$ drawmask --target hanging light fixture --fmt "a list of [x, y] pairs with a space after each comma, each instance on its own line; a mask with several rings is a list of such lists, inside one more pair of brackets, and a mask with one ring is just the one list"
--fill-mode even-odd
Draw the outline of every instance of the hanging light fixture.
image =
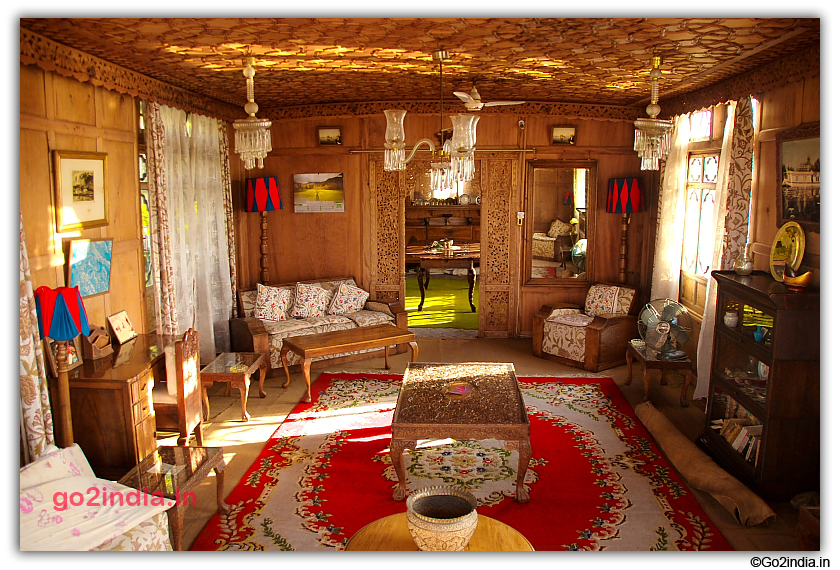
[[249, 118], [236, 120], [233, 125], [236, 131], [235, 142], [235, 151], [240, 155], [246, 169], [251, 170], [256, 166], [263, 169], [264, 159], [272, 149], [270, 129], [271, 121], [257, 118], [256, 114], [259, 108], [254, 99], [254, 92], [255, 58], [249, 56], [244, 61], [245, 66], [243, 73], [246, 78], [247, 102], [244, 108]]
[[656, 119], [661, 110], [658, 104], [658, 82], [663, 74], [659, 68], [661, 61], [659, 56], [653, 56], [653, 68], [650, 73], [652, 83], [651, 104], [647, 106], [646, 112], [650, 117], [637, 119], [634, 123], [635, 129], [635, 137], [634, 150], [638, 152], [638, 156], [642, 159], [641, 170], [660, 170], [660, 160], [664, 160], [667, 156], [670, 148], [673, 125], [671, 120]]
[[[406, 164], [411, 161], [420, 146], [426, 144], [434, 155], [430, 167], [430, 188], [433, 192], [455, 188], [458, 182], [473, 180], [474, 172], [474, 154], [476, 138], [476, 126], [480, 117], [474, 115], [460, 114], [450, 116], [453, 126], [453, 133], [451, 139], [446, 139], [439, 151], [431, 139], [421, 139], [414, 146], [408, 158], [405, 157], [405, 136], [403, 122], [407, 111], [391, 109], [384, 111], [387, 122], [385, 141], [385, 171], [405, 170]], [[432, 59], [439, 65], [441, 134], [443, 134], [443, 61], [449, 58], [449, 52], [441, 50], [433, 52]]]

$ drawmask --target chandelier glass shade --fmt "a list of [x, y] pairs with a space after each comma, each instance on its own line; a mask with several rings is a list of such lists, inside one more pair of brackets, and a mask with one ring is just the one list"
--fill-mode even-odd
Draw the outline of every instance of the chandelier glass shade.
[[255, 58], [250, 57], [245, 60], [246, 65], [242, 73], [246, 78], [247, 102], [244, 108], [249, 118], [234, 121], [235, 137], [235, 150], [243, 161], [247, 171], [256, 167], [263, 168], [264, 164], [264, 159], [272, 149], [271, 135], [270, 131], [271, 121], [257, 118], [256, 113], [259, 109], [254, 99], [254, 92]]
[[673, 125], [671, 120], [656, 119], [661, 110], [658, 104], [658, 82], [662, 75], [659, 56], [654, 56], [653, 67], [650, 74], [652, 83], [651, 104], [647, 106], [646, 111], [649, 117], [637, 119], [634, 123], [635, 131], [634, 149], [642, 160], [641, 170], [660, 170], [660, 161], [666, 159], [670, 150]]

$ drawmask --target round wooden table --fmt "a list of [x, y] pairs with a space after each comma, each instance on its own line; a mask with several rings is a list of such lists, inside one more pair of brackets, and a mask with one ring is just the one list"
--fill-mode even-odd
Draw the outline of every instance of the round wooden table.
[[[407, 525], [405, 512], [381, 518], [365, 526], [352, 536], [346, 547], [346, 551], [418, 551], [419, 549], [412, 538]], [[533, 547], [523, 535], [509, 525], [479, 514], [476, 530], [466, 550], [471, 551], [534, 551]]]

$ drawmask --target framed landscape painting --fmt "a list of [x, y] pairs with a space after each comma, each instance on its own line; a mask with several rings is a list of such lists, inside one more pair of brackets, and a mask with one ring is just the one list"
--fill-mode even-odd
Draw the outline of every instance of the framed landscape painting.
[[314, 174], [294, 174], [294, 213], [312, 213], [345, 212], [345, 194], [343, 173], [318, 173]]
[[60, 233], [107, 225], [107, 153], [54, 150], [53, 154], [55, 183], [55, 211], [56, 231]]
[[87, 297], [107, 293], [110, 289], [111, 262], [112, 258], [113, 240], [109, 239], [93, 240], [86, 239], [82, 240], [70, 240], [68, 267], [68, 281], [71, 287], [78, 286], [82, 297]]

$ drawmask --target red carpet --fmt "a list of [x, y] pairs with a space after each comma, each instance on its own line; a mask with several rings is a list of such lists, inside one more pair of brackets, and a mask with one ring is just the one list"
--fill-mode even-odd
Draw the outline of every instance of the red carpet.
[[[514, 500], [517, 451], [507, 451], [499, 440], [430, 442], [405, 456], [409, 491], [436, 484], [461, 484], [479, 499], [478, 512], [517, 528], [537, 550], [731, 550], [637, 418], [611, 378], [519, 377], [531, 425], [532, 457], [526, 481], [532, 501], [521, 505]], [[400, 375], [323, 373], [313, 387], [313, 404], [298, 404], [227, 499], [233, 510], [224, 518], [216, 513], [194, 543], [192, 550], [340, 550], [353, 534], [372, 520], [405, 510], [405, 503], [391, 500], [396, 478], [388, 453], [391, 419], [401, 380]]]

